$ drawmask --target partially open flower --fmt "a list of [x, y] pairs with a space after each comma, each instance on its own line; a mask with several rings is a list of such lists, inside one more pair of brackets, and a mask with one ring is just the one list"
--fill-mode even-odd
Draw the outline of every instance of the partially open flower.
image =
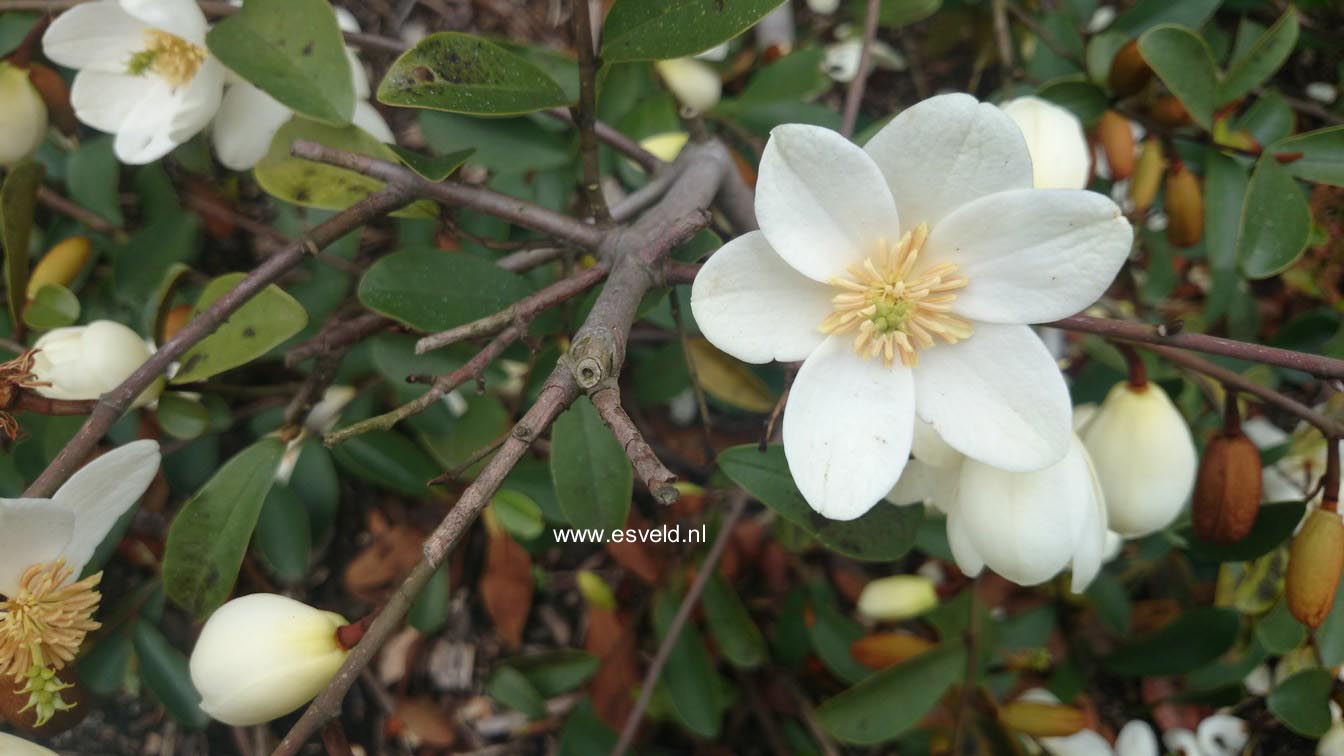
[[290, 713], [317, 695], [338, 670], [348, 652], [337, 639], [337, 630], [348, 623], [339, 615], [318, 609], [277, 594], [253, 594], [230, 600], [211, 615], [202, 630], [190, 659], [191, 680], [202, 697], [201, 708], [214, 719], [235, 726], [257, 725]]
[[1032, 161], [1034, 187], [1039, 188], [1059, 188], [1082, 189], [1086, 187], [1090, 170], [1091, 155], [1081, 123], [1073, 113], [1060, 106], [1037, 97], [1022, 97], [1003, 104], [1001, 108], [1008, 114], [1023, 132]]
[[938, 600], [933, 584], [928, 578], [917, 575], [895, 575], [871, 581], [864, 586], [857, 603], [859, 613], [874, 620], [891, 621], [900, 621], [921, 615], [937, 606]]
[[27, 71], [7, 62], [0, 61], [0, 166], [8, 166], [34, 153], [44, 140], [48, 121], [47, 109], [40, 95], [29, 79]]
[[703, 62], [692, 58], [681, 58], [658, 61], [654, 67], [663, 82], [683, 106], [697, 113], [705, 113], [718, 104], [722, 91], [722, 82], [718, 73], [714, 68]]
[[[86, 325], [54, 329], [43, 335], [35, 344], [33, 372], [37, 380], [49, 384], [38, 389], [43, 396], [57, 399], [78, 400], [93, 400], [118, 386], [150, 357], [150, 348], [142, 338], [129, 328], [115, 321], [99, 320]], [[137, 397], [136, 406], [153, 401], [162, 390], [163, 380], [158, 380]]]

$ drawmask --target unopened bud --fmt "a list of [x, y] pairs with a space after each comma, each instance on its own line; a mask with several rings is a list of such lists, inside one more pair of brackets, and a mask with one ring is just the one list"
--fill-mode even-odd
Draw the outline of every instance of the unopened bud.
[[869, 582], [863, 589], [857, 603], [858, 611], [868, 618], [885, 621], [899, 621], [921, 615], [937, 606], [938, 601], [935, 589], [931, 581], [920, 575], [895, 575]]
[[1338, 513], [1316, 508], [1309, 515], [1291, 544], [1285, 582], [1287, 603], [1291, 612], [1296, 619], [1312, 628], [1318, 627], [1330, 611], [1344, 565], [1344, 523]]
[[933, 642], [908, 632], [875, 633], [861, 638], [851, 644], [850, 652], [854, 659], [868, 668], [878, 670], [902, 663], [929, 650], [934, 646]]
[[[148, 345], [130, 328], [114, 321], [98, 320], [83, 326], [74, 326], [55, 329], [44, 334], [35, 344], [33, 372], [37, 380], [47, 384], [36, 389], [43, 395], [55, 399], [92, 400], [115, 388], [145, 362], [151, 355]], [[141, 406], [157, 398], [164, 385], [161, 378], [148, 388], [136, 399], [136, 406]]]
[[655, 64], [655, 69], [664, 83], [682, 105], [696, 113], [705, 113], [719, 103], [722, 90], [722, 82], [717, 71], [706, 63], [690, 58], [680, 58], [660, 61]]
[[1120, 48], [1113, 59], [1108, 76], [1108, 85], [1117, 96], [1122, 98], [1135, 94], [1144, 88], [1152, 78], [1153, 72], [1140, 52], [1136, 38]]
[[1019, 700], [1008, 703], [998, 710], [998, 720], [1008, 729], [1037, 737], [1066, 737], [1081, 731], [1086, 726], [1086, 714], [1077, 708], [1059, 704]]
[[617, 607], [615, 597], [611, 589], [604, 580], [595, 573], [587, 570], [581, 570], [577, 573], [576, 580], [579, 591], [587, 603], [594, 607], [612, 611]]
[[91, 251], [91, 244], [89, 238], [82, 236], [72, 236], [54, 245], [41, 259], [33, 270], [29, 278], [26, 291], [27, 298], [31, 300], [42, 287], [49, 284], [67, 286], [76, 278], [87, 262]]
[[1239, 420], [1236, 416], [1236, 394], [1229, 394], [1228, 421], [1224, 428], [1209, 441], [1199, 467], [1192, 507], [1194, 530], [1200, 540], [1217, 543], [1235, 543], [1250, 533], [1260, 506], [1262, 488], [1260, 456], [1257, 447], [1241, 430]]
[[1150, 107], [1149, 112], [1155, 123], [1168, 128], [1177, 128], [1191, 124], [1192, 119], [1184, 105], [1176, 96], [1166, 95], [1158, 98]]
[[689, 135], [685, 132], [676, 131], [656, 134], [640, 141], [640, 146], [660, 159], [665, 162], [672, 162], [679, 154], [689, 140]]
[[1179, 247], [1191, 247], [1197, 244], [1202, 236], [1204, 221], [1204, 204], [1199, 180], [1182, 162], [1176, 162], [1167, 173], [1164, 206], [1168, 219], [1166, 233], [1169, 243]]
[[1114, 110], [1107, 110], [1102, 115], [1096, 127], [1097, 138], [1103, 148], [1112, 177], [1116, 180], [1126, 179], [1133, 173], [1135, 161], [1135, 144], [1134, 135], [1128, 120]]
[[38, 92], [32, 84], [26, 70], [6, 62], [0, 62], [0, 166], [6, 166], [18, 162], [36, 151], [44, 139], [48, 121], [47, 108]]
[[1155, 138], [1149, 138], [1144, 141], [1130, 187], [1130, 198], [1137, 212], [1145, 212], [1153, 203], [1166, 168], [1166, 161], [1161, 141]]

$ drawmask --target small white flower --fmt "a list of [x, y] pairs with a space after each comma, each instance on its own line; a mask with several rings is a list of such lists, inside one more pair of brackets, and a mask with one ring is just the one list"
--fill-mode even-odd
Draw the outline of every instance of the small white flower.
[[1112, 6], [1108, 5], [1104, 5], [1096, 8], [1089, 20], [1086, 28], [1089, 33], [1094, 34], [1101, 32], [1108, 28], [1117, 16], [1117, 10]]
[[1318, 742], [1316, 752], [1317, 756], [1344, 756], [1344, 722], [1336, 722]]
[[[1157, 739], [1150, 725], [1146, 721], [1136, 719], [1127, 723], [1118, 734], [1114, 749], [1103, 736], [1092, 730], [1082, 730], [1070, 736], [1037, 738], [1043, 750], [1051, 756], [1159, 756]], [[1034, 688], [1026, 691], [1020, 696], [1020, 700], [1051, 704], [1058, 704], [1060, 700], [1044, 689]]]
[[1087, 186], [1091, 157], [1081, 122], [1067, 109], [1037, 97], [1022, 97], [1003, 104], [1002, 108], [1023, 132], [1033, 164], [1034, 186], [1038, 188], [1064, 188], [1081, 189]]
[[59, 756], [55, 752], [40, 745], [14, 735], [0, 732], [0, 754], [7, 756]]
[[1325, 104], [1333, 104], [1338, 97], [1338, 88], [1327, 82], [1312, 82], [1307, 84], [1304, 91], [1308, 98], [1312, 99]]
[[156, 441], [142, 440], [124, 445], [106, 453], [82, 467], [49, 499], [0, 499], [0, 594], [12, 598], [19, 592], [21, 576], [32, 566], [52, 563], [62, 558], [76, 579], [118, 519], [137, 502], [152, 480], [159, 466], [160, 452]]
[[27, 71], [9, 63], [0, 61], [0, 166], [8, 166], [34, 153], [43, 142], [48, 122], [48, 113], [44, 102], [30, 80]]
[[1164, 732], [1162, 736], [1163, 743], [1168, 751], [1172, 752], [1177, 756], [1203, 756], [1196, 735], [1188, 729], [1176, 728]]
[[1135, 719], [1125, 724], [1118, 734], [1115, 745], [1116, 756], [1158, 756], [1159, 752], [1157, 737], [1152, 728], [1146, 721]]
[[[1262, 482], [1264, 500], [1268, 502], [1303, 500], [1309, 493], [1316, 492], [1311, 502], [1320, 502], [1323, 492], [1316, 490], [1319, 478], [1325, 469], [1327, 448], [1325, 439], [1319, 430], [1304, 421], [1300, 423], [1291, 435], [1285, 432], [1262, 417], [1255, 417], [1243, 422], [1243, 431], [1262, 451], [1288, 443], [1287, 452], [1273, 464], [1264, 468]], [[1327, 403], [1316, 407], [1319, 412], [1335, 413]], [[1336, 496], [1344, 493], [1344, 480]]]
[[120, 161], [138, 165], [156, 160], [203, 129], [220, 105], [225, 70], [205, 48], [206, 19], [194, 0], [101, 0], [76, 6], [62, 13], [44, 34], [43, 47], [48, 59], [77, 70], [70, 97], [77, 118], [96, 129], [115, 134], [114, 150]]
[[812, 12], [821, 15], [829, 15], [835, 13], [838, 9], [840, 5], [840, 0], [807, 0], [807, 5]]
[[722, 81], [717, 71], [707, 64], [693, 58], [679, 58], [655, 62], [655, 68], [660, 78], [676, 98], [684, 107], [697, 113], [704, 113], [712, 109], [720, 101], [722, 90]]
[[[856, 75], [862, 54], [863, 40], [858, 36], [849, 36], [827, 46], [824, 50], [822, 69], [832, 80], [843, 83], [851, 82]], [[876, 40], [870, 50], [870, 65], [874, 68], [882, 68], [899, 71], [908, 68], [908, 62], [900, 53], [884, 41]]]
[[281, 595], [263, 593], [234, 598], [213, 613], [203, 628], [190, 658], [190, 676], [202, 699], [201, 708], [214, 719], [235, 726], [257, 725], [288, 714], [316, 696], [335, 674], [348, 653], [337, 640], [336, 631], [347, 622], [335, 613], [322, 611]]
[[1203, 719], [1197, 727], [1196, 736], [1202, 756], [1235, 756], [1241, 753], [1249, 738], [1249, 732], [1245, 721], [1235, 716], [1227, 714], [1215, 714]]
[[[43, 396], [57, 399], [76, 400], [93, 400], [116, 387], [145, 362], [151, 356], [151, 350], [144, 340], [128, 327], [114, 321], [101, 320], [82, 326], [73, 326], [55, 329], [44, 334], [35, 344], [33, 372], [37, 380], [51, 384], [37, 389]], [[154, 400], [162, 390], [163, 382], [160, 378], [137, 398], [136, 407]]]
[[1112, 389], [1082, 434], [1104, 492], [1111, 528], [1126, 538], [1142, 537], [1166, 527], [1178, 516], [1193, 489], [1199, 462], [1189, 428], [1179, 411], [1161, 388], [1152, 383], [1136, 388], [1123, 381]]
[[886, 621], [900, 621], [921, 615], [937, 606], [938, 600], [933, 583], [926, 577], [919, 575], [894, 575], [868, 582], [864, 587], [857, 602], [857, 608], [860, 614], [873, 620]]
[[783, 443], [792, 474], [809, 505], [828, 518], [847, 520], [863, 515], [896, 484], [909, 455], [917, 415], [954, 448], [979, 462], [1012, 471], [1034, 471], [1053, 465], [1070, 452], [1070, 408], [1067, 388], [1052, 356], [1027, 324], [1056, 320], [1089, 306], [1108, 286], [1128, 253], [1133, 232], [1113, 201], [1088, 191], [1032, 189], [1032, 164], [1020, 130], [1002, 110], [958, 93], [932, 98], [900, 113], [861, 149], [835, 132], [814, 126], [788, 125], [774, 129], [763, 153], [757, 186], [756, 210], [761, 229], [734, 239], [715, 253], [698, 274], [691, 293], [695, 319], [713, 345], [745, 362], [802, 361], [783, 419]]

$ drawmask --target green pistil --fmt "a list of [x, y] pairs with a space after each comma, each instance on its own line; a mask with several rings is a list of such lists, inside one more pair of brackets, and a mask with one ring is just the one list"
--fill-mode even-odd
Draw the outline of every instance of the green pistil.
[[132, 55], [127, 67], [128, 73], [138, 76], [151, 69], [157, 56], [157, 51], [147, 49], [137, 52]]
[[19, 711], [35, 710], [35, 726], [40, 727], [45, 724], [58, 712], [72, 709], [75, 704], [65, 701], [59, 693], [73, 685], [63, 682], [58, 678], [54, 669], [38, 664], [33, 664], [25, 675], [26, 682], [24, 687], [16, 691], [19, 695], [28, 694], [27, 704]]
[[895, 302], [884, 300], [875, 304], [875, 311], [870, 317], [876, 333], [882, 335], [901, 330], [909, 317], [911, 309], [909, 302], [901, 300]]

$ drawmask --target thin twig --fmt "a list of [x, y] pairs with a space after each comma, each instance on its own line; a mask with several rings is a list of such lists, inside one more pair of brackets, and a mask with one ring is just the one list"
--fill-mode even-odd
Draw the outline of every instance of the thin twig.
[[285, 362], [287, 366], [292, 367], [311, 357], [343, 349], [395, 325], [395, 321], [377, 313], [367, 312], [347, 319], [330, 321], [313, 337], [293, 347], [286, 353]]
[[106, 234], [112, 237], [115, 243], [122, 244], [129, 240], [129, 235], [122, 228], [66, 198], [48, 187], [44, 185], [38, 188], [37, 198], [43, 205], [72, 219], [84, 225], [94, 232]]
[[662, 463], [622, 406], [619, 387], [614, 381], [607, 381], [589, 392], [589, 396], [600, 417], [615, 437], [631, 462], [635, 472], [656, 500], [665, 505], [674, 503], [680, 494], [675, 486], [676, 476]]
[[[601, 141], [634, 161], [649, 174], [655, 172], [665, 162], [620, 131], [599, 121], [595, 123], [595, 136]], [[570, 124], [574, 125], [573, 115], [565, 108], [555, 108], [543, 112], [552, 117]]]
[[601, 184], [598, 142], [595, 132], [596, 112], [596, 73], [600, 65], [595, 52], [590, 0], [572, 0], [574, 35], [578, 55], [580, 94], [578, 104], [570, 110], [579, 133], [583, 193], [589, 212], [599, 225], [607, 225], [613, 220], [606, 203]]
[[857, 70], [849, 85], [846, 95], [840, 133], [846, 137], [853, 135], [859, 109], [863, 97], [870, 68], [871, 51], [875, 41], [881, 5], [880, 0], [867, 0], [867, 5], [860, 57]]

